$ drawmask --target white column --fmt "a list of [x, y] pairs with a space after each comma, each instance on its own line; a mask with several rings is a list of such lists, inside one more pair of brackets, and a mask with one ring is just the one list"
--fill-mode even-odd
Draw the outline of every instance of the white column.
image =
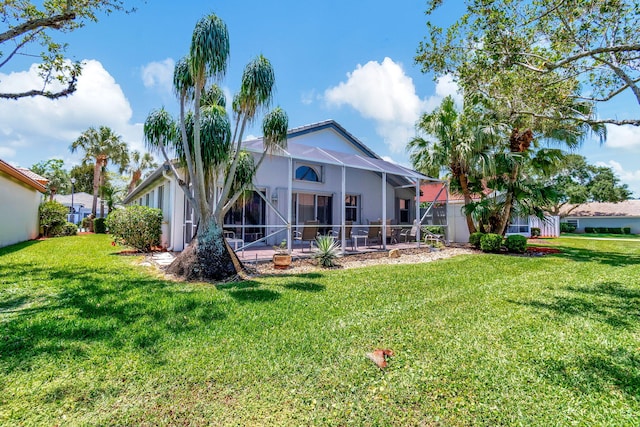
[[341, 197], [341, 241], [342, 253], [345, 254], [346, 242], [345, 230], [346, 212], [345, 202], [346, 196], [346, 168], [343, 164], [342, 168]]
[[415, 219], [417, 223], [418, 229], [417, 228], [416, 238], [417, 246], [420, 247], [421, 235], [421, 228], [420, 205], [420, 179], [418, 178], [416, 182], [416, 192], [415, 215]]
[[289, 156], [288, 163], [288, 180], [287, 203], [287, 248], [290, 253], [292, 249], [292, 229], [291, 225], [292, 221], [292, 192], [293, 170], [293, 159]]
[[382, 172], [382, 226], [380, 231], [383, 244], [383, 249], [386, 250], [386, 224], [387, 214], [386, 210], [387, 196], [386, 187], [387, 180], [387, 176], [386, 172]]

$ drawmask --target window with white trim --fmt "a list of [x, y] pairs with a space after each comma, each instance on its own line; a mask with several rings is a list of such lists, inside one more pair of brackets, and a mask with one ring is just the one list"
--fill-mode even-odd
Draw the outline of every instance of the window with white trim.
[[357, 195], [345, 195], [345, 220], [348, 221], [359, 222], [359, 208], [360, 204], [359, 201], [360, 197]]
[[301, 165], [296, 168], [295, 173], [295, 180], [301, 181], [316, 182], [322, 182], [322, 166]]

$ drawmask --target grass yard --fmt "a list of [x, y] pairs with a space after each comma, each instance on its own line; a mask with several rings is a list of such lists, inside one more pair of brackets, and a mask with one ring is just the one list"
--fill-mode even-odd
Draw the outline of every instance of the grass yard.
[[[566, 253], [541, 257], [486, 255], [463, 256], [422, 265], [385, 266], [265, 278], [220, 286], [162, 281], [144, 268], [133, 265], [140, 258], [117, 256], [106, 235], [87, 235], [20, 244], [0, 250], [0, 425], [271, 425], [580, 426], [637, 426], [640, 418], [640, 243], [561, 238], [550, 242]], [[385, 373], [379, 370], [364, 354], [378, 347], [392, 348], [396, 353]]]
[[638, 239], [640, 242], [640, 234], [620, 234], [598, 233], [562, 233], [561, 237], [572, 238], [585, 238], [589, 239], [594, 238], [620, 239]]

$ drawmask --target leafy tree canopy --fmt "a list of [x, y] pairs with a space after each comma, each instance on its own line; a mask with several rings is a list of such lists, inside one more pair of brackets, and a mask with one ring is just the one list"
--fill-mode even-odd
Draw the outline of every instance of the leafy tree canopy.
[[71, 188], [71, 183], [69, 173], [64, 168], [64, 161], [61, 159], [51, 159], [49, 160], [39, 162], [33, 165], [30, 169], [34, 172], [48, 179], [46, 196], [52, 199], [55, 194], [66, 194], [70, 192]]
[[[432, 71], [439, 75], [451, 73], [468, 95], [482, 95], [502, 107], [502, 112], [514, 120], [581, 120], [589, 123], [640, 124], [639, 119], [596, 118], [593, 113], [593, 103], [607, 101], [624, 92], [631, 91], [640, 106], [640, 19], [640, 3], [636, 0], [587, 0], [550, 2], [545, 0], [472, 0], [467, 3], [466, 13], [447, 29], [428, 22], [428, 35], [419, 47], [416, 59], [423, 67], [423, 71]], [[429, 0], [427, 15], [432, 15], [443, 0]]]
[[[90, 21], [97, 22], [100, 13], [108, 14], [114, 11], [124, 11], [124, 0], [50, 0], [46, 1], [14, 0], [3, 0], [0, 4], [0, 19], [3, 29], [0, 35], [0, 69], [17, 55], [23, 54], [41, 57], [40, 72], [44, 85], [25, 92], [0, 93], [0, 98], [13, 99], [36, 96], [43, 96], [53, 99], [68, 96], [76, 90], [77, 81], [83, 66], [78, 62], [73, 63], [65, 59], [67, 45], [55, 41], [53, 33], [74, 31]], [[50, 90], [53, 82], [62, 85], [62, 89]], [[36, 54], [34, 49], [41, 49]]]

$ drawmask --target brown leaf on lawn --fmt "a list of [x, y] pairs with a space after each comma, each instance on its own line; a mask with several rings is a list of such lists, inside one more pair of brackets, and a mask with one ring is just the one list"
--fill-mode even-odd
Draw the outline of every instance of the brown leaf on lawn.
[[388, 364], [387, 359], [395, 355], [391, 349], [376, 349], [371, 353], [367, 353], [366, 356], [371, 360], [381, 369], [387, 368]]

